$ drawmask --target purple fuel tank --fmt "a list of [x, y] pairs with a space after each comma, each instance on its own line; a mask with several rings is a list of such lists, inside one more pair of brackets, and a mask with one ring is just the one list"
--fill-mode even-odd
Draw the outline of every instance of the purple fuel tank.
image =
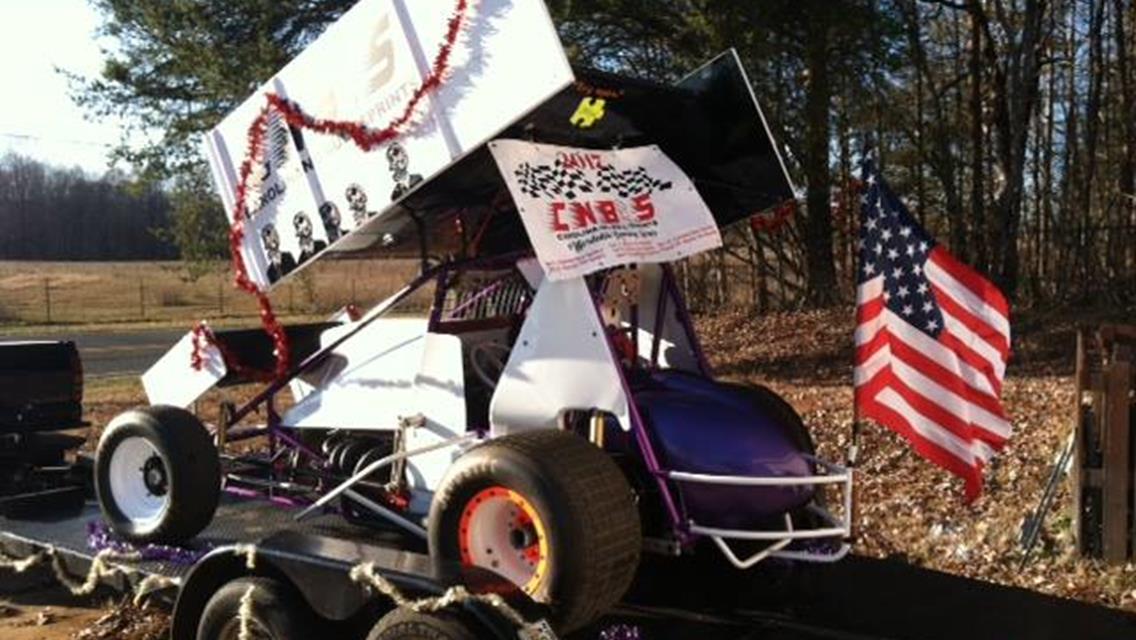
[[[756, 477], [799, 477], [813, 475], [814, 469], [793, 430], [799, 427], [779, 423], [775, 413], [761, 399], [739, 386], [719, 383], [704, 377], [678, 372], [658, 372], [636, 385], [633, 394], [663, 467], [668, 470], [707, 474]], [[750, 487], [683, 482], [675, 484], [689, 517], [701, 525], [723, 528], [750, 529], [780, 524], [776, 517], [806, 504], [813, 496], [813, 486], [777, 487]]]

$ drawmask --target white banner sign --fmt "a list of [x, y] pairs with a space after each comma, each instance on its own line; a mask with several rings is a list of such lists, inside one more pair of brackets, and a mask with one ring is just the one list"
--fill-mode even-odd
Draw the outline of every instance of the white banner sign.
[[[442, 85], [424, 101], [406, 135], [367, 154], [346, 139], [289, 128], [278, 116], [270, 119], [264, 165], [255, 169], [248, 201], [251, 221], [245, 235], [244, 255], [252, 280], [266, 289], [333, 244], [343, 250], [367, 247], [375, 238], [352, 233], [389, 210], [390, 204], [490, 138], [572, 82], [573, 75], [542, 0], [480, 0], [469, 4], [466, 26], [460, 36]], [[448, 20], [457, 6], [455, 0], [361, 0], [297, 57], [208, 134], [205, 147], [227, 215], [232, 216], [240, 166], [246, 153], [249, 126], [266, 103], [269, 91], [293, 101], [313, 117], [359, 123], [375, 129], [384, 128], [403, 112], [427, 74], [444, 40]]]
[[712, 215], [688, 176], [655, 145], [610, 151], [582, 149], [512, 140], [496, 140], [488, 146], [510, 190], [537, 257], [550, 279], [561, 280], [583, 275], [612, 266], [641, 262], [668, 262], [722, 246], [721, 236]]

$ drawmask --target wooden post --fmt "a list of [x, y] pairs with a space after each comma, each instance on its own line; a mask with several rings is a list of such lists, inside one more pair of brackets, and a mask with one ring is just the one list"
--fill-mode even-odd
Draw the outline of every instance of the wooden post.
[[1104, 451], [1103, 522], [1103, 545], [1104, 559], [1111, 563], [1123, 563], [1128, 556], [1129, 527], [1128, 492], [1132, 469], [1129, 464], [1129, 450], [1128, 389], [1130, 373], [1130, 364], [1126, 362], [1112, 362], [1106, 367], [1102, 381], [1105, 390], [1101, 412], [1103, 447]]
[[1136, 327], [1106, 325], [1094, 332], [1081, 331], [1078, 335], [1075, 379], [1077, 391], [1077, 426], [1073, 505], [1074, 530], [1079, 553], [1100, 558], [1111, 564], [1122, 564], [1133, 556], [1136, 531], [1136, 497], [1132, 495], [1136, 482], [1136, 464], [1131, 454], [1136, 422], [1132, 393], [1135, 386], [1133, 352], [1136, 347]]
[[51, 305], [50, 278], [44, 278], [44, 296], [45, 300], [46, 322], [48, 324], [52, 323]]
[[[1130, 439], [1134, 437], [1133, 430], [1136, 426], [1136, 399], [1132, 396], [1136, 388], [1136, 379], [1132, 359], [1132, 348], [1129, 344], [1119, 343], [1114, 344], [1112, 361], [1113, 373], [1112, 385], [1109, 391], [1108, 419], [1116, 424], [1118, 429], [1123, 429]], [[1128, 539], [1127, 558], [1133, 557], [1136, 552], [1136, 495], [1130, 490], [1136, 487], [1136, 462], [1132, 459], [1130, 447], [1127, 452], [1129, 467], [1125, 485], [1129, 491], [1126, 495], [1128, 502], [1125, 506], [1127, 513], [1124, 526]]]
[[1079, 554], [1087, 554], [1088, 548], [1085, 531], [1083, 495], [1084, 487], [1084, 463], [1087, 452], [1085, 447], [1086, 431], [1090, 425], [1086, 424], [1083, 395], [1088, 385], [1088, 368], [1085, 329], [1077, 331], [1076, 341], [1074, 417], [1076, 428], [1072, 474], [1074, 485], [1072, 489], [1072, 526]]

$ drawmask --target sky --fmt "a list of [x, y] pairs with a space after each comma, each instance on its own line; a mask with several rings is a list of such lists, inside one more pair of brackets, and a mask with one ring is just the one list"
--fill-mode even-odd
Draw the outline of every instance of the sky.
[[93, 34], [100, 24], [98, 13], [83, 0], [0, 0], [0, 156], [12, 151], [60, 166], [77, 166], [97, 176], [107, 169], [107, 150], [120, 139], [121, 123], [113, 120], [92, 122], [85, 119], [83, 110], [70, 100], [67, 79], [55, 71], [58, 67], [87, 76], [97, 75], [101, 67], [100, 45]]

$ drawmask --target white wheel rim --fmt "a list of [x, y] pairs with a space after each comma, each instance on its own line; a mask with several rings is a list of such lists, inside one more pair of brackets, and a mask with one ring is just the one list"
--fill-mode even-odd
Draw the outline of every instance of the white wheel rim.
[[541, 518], [529, 501], [519, 494], [502, 487], [491, 487], [474, 496], [464, 510], [459, 525], [459, 545], [463, 562], [492, 570], [520, 587], [532, 596], [540, 596], [546, 581], [548, 570], [548, 542]]
[[149, 461], [153, 458], [159, 459], [157, 450], [146, 438], [131, 436], [122, 440], [112, 453], [109, 468], [109, 478], [110, 492], [115, 506], [124, 516], [138, 527], [144, 529], [155, 526], [164, 514], [170, 503], [168, 470], [161, 466], [166, 478], [166, 490], [163, 495], [155, 495], [147, 484], [145, 470]]

